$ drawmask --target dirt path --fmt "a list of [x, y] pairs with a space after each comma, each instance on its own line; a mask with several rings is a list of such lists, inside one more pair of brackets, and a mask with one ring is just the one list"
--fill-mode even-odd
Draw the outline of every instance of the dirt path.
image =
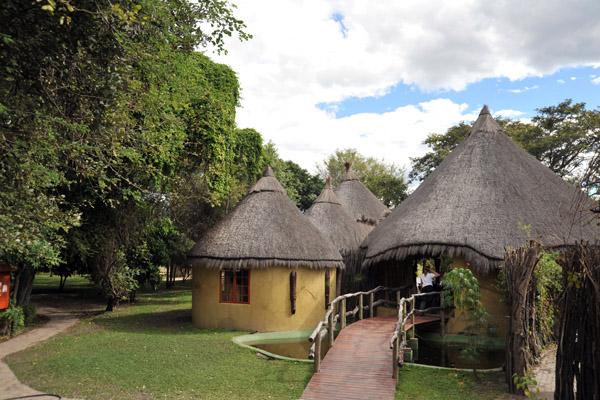
[[79, 321], [79, 318], [70, 313], [65, 312], [49, 307], [40, 307], [37, 314], [47, 316], [50, 320], [42, 326], [20, 335], [0, 344], [0, 382], [2, 382], [2, 388], [0, 391], [0, 400], [23, 399], [32, 399], [45, 400], [61, 398], [60, 396], [39, 396], [44, 394], [33, 389], [19, 382], [19, 381], [3, 359], [10, 354], [20, 351], [45, 340], [72, 326]]

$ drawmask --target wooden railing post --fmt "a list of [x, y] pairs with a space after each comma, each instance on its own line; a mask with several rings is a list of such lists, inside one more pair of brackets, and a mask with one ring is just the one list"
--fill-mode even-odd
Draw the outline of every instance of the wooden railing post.
[[364, 308], [363, 301], [363, 296], [361, 293], [359, 296], [359, 320], [362, 320], [363, 318], [363, 306]]
[[397, 310], [399, 311], [400, 304], [401, 300], [401, 295], [400, 291], [398, 291], [396, 292], [396, 296]]
[[393, 345], [393, 374], [392, 378], [397, 379], [398, 375], [398, 370], [399, 360], [398, 355], [399, 357], [399, 339], [398, 337], [394, 340]]
[[346, 298], [344, 298], [341, 300], [340, 311], [340, 322], [341, 328], [339, 329], [343, 330], [346, 326]]
[[369, 302], [369, 317], [372, 318], [375, 316], [374, 313], [373, 307], [374, 299], [374, 293], [370, 293]]
[[443, 291], [440, 295], [440, 306], [441, 306], [440, 311], [440, 315], [441, 321], [440, 319], [441, 331], [441, 336], [443, 337], [445, 334], [445, 321], [444, 302], [444, 294]]
[[334, 312], [330, 313], [328, 321], [329, 339], [330, 348], [333, 347], [334, 343]]
[[415, 336], [415, 302], [416, 304], [415, 298], [416, 297], [412, 296], [411, 309], [412, 316], [411, 321], [412, 319], [412, 338], [416, 337]]
[[319, 372], [320, 368], [321, 358], [321, 337], [320, 332], [318, 333], [316, 337], [315, 345], [314, 364], [314, 373]]

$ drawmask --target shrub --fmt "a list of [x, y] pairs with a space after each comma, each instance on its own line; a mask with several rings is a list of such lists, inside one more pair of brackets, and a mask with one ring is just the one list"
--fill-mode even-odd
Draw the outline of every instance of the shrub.
[[15, 303], [11, 301], [9, 306], [4, 312], [0, 313], [0, 326], [2, 330], [3, 335], [9, 335], [13, 336], [22, 330], [25, 324], [25, 318], [24, 313], [22, 307], [13, 305]]

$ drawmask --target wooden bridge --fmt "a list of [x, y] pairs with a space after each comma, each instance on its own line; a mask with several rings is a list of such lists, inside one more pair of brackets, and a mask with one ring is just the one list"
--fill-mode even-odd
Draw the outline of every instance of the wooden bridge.
[[[403, 361], [403, 349], [406, 345], [406, 331], [419, 324], [443, 320], [443, 315], [416, 315], [415, 301], [420, 295], [413, 295], [409, 299], [401, 297], [401, 292], [408, 288], [398, 288], [392, 289], [379, 287], [368, 292], [362, 292], [340, 296], [332, 302], [324, 320], [316, 328], [309, 340], [314, 342], [310, 355], [315, 361], [315, 372], [300, 399], [393, 399], [395, 395], [398, 363]], [[399, 316], [374, 317], [374, 308], [381, 304], [396, 305]], [[382, 299], [375, 301], [375, 294], [379, 292], [396, 292], [396, 301]], [[322, 362], [320, 358], [322, 342], [326, 336], [331, 347]], [[358, 305], [351, 311], [346, 311], [346, 300], [353, 297], [358, 298]], [[346, 327], [346, 318], [358, 316], [358, 321]], [[340, 331], [336, 339], [331, 333], [339, 321]], [[363, 305], [363, 296], [368, 296], [369, 302], [368, 306]], [[364, 319], [364, 311], [368, 311], [370, 318]], [[337, 308], [342, 312], [334, 313]]]

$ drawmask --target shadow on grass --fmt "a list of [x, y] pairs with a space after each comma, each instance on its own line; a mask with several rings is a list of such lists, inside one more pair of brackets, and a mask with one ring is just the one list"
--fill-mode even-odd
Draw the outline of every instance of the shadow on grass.
[[150, 334], [160, 334], [181, 332], [184, 331], [191, 332], [198, 329], [192, 323], [192, 313], [191, 309], [179, 309], [177, 310], [135, 313], [126, 315], [119, 314], [105, 313], [102, 317], [95, 319], [94, 322], [103, 328], [110, 331], [143, 333]]

